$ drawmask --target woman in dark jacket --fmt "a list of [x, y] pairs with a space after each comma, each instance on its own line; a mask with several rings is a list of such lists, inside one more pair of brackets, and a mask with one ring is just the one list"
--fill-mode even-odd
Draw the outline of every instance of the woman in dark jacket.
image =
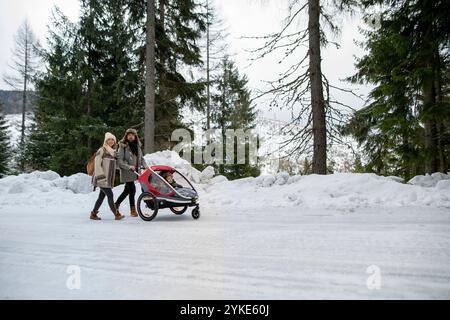
[[136, 173], [142, 166], [147, 167], [144, 158], [139, 137], [135, 129], [127, 129], [124, 136], [119, 143], [118, 158], [117, 162], [120, 170], [120, 179], [121, 183], [125, 183], [125, 187], [123, 192], [118, 198], [115, 204], [118, 211], [120, 205], [128, 195], [129, 198], [130, 210], [130, 214], [133, 218], [138, 216], [135, 205], [135, 195], [136, 191], [135, 182], [139, 176]]

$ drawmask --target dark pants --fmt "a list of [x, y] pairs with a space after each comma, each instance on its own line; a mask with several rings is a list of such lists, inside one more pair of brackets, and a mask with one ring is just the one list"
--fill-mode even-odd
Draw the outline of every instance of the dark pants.
[[116, 202], [116, 205], [119, 206], [124, 200], [127, 196], [129, 196], [129, 200], [130, 208], [133, 207], [135, 207], [135, 198], [136, 190], [135, 183], [133, 182], [127, 182], [125, 185], [124, 191], [122, 193], [118, 198]]
[[106, 195], [107, 199], [108, 197], [108, 204], [112, 212], [115, 214], [116, 212], [113, 195], [112, 189], [110, 188], [100, 188], [100, 192], [97, 200], [94, 207], [94, 212], [98, 212], [98, 211], [102, 204]]

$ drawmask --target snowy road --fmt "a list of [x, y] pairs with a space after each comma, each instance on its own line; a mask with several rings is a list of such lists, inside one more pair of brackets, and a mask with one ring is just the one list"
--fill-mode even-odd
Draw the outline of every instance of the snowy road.
[[[312, 209], [269, 207], [263, 212], [254, 212], [234, 206], [203, 205], [201, 220], [193, 221], [189, 211], [183, 216], [176, 216], [163, 209], [153, 222], [147, 223], [137, 218], [126, 217], [125, 221], [115, 222], [106, 208], [106, 203], [102, 208], [102, 222], [88, 221], [88, 212], [96, 196], [92, 194], [77, 207], [72, 205], [13, 208], [0, 207], [0, 299], [28, 298], [33, 299], [90, 299], [291, 299], [330, 298], [357, 299], [450, 298], [450, 217], [448, 209], [411, 207], [381, 208], [361, 208], [351, 212], [341, 212], [328, 209]], [[69, 265], [80, 266], [81, 290], [70, 290], [65, 286], [69, 275], [66, 271]], [[381, 289], [369, 290], [365, 284], [369, 275], [365, 270], [372, 265], [379, 266], [381, 273]]]

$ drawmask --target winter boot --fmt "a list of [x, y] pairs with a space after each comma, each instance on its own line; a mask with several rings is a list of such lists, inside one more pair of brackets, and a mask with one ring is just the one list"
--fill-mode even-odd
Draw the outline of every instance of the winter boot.
[[120, 205], [119, 205], [115, 203], [115, 207], [116, 211], [118, 214], [122, 215], [119, 210]]
[[93, 220], [101, 220], [101, 218], [97, 216], [98, 212], [96, 212], [92, 211], [90, 215], [90, 219]]
[[138, 214], [135, 207], [133, 207], [135, 206], [131, 207], [130, 213], [131, 217], [138, 217]]
[[120, 220], [126, 217], [123, 215], [117, 210], [115, 214], [114, 213], [115, 217], [115, 220]]

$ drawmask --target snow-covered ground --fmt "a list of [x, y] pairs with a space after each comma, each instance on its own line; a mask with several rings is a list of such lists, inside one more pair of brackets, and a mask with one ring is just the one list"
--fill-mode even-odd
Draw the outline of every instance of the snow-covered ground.
[[[161, 210], [152, 223], [129, 217], [122, 221], [115, 221], [105, 202], [101, 209], [102, 222], [87, 219], [97, 195], [89, 190], [89, 177], [83, 174], [62, 178], [51, 172], [38, 172], [0, 179], [0, 298], [63, 299], [291, 299], [312, 298], [363, 299], [450, 298], [450, 175], [438, 175], [416, 178], [409, 184], [403, 184], [393, 177], [387, 178], [369, 174], [338, 174], [327, 176], [290, 176], [283, 174], [229, 181], [222, 177], [211, 178], [208, 172], [200, 173], [169, 152], [147, 156], [148, 163], [173, 165], [198, 182], [196, 186], [200, 194], [201, 218], [193, 221], [188, 211], [182, 216], [175, 216], [168, 210]], [[66, 285], [74, 275], [72, 270], [79, 270], [81, 289], [70, 290]], [[380, 289], [371, 290], [366, 283], [375, 276]], [[114, 189], [116, 197], [122, 190], [123, 185]], [[128, 205], [121, 208], [127, 214]]]

